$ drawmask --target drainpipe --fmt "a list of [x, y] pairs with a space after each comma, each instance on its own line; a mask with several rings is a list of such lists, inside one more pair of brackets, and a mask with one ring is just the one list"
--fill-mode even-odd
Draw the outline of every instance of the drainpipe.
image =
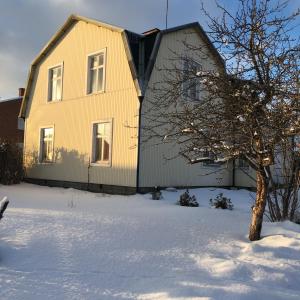
[[232, 186], [235, 187], [236, 185], [236, 171], [235, 164], [236, 160], [234, 159], [233, 158], [233, 162], [232, 177]]
[[138, 136], [137, 153], [137, 166], [136, 183], [136, 190], [137, 194], [139, 191], [139, 186], [140, 168], [140, 157], [141, 139], [141, 123], [142, 115], [141, 117], [142, 110], [142, 106], [143, 96], [139, 96], [139, 112], [138, 119]]

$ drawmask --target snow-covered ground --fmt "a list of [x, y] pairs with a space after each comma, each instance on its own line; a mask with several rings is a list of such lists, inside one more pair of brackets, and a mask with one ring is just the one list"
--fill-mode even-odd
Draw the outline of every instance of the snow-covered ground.
[[[0, 299], [23, 299], [137, 299], [142, 300], [175, 299], [256, 299], [300, 299], [300, 226], [289, 222], [278, 224], [265, 223], [263, 229], [263, 240], [251, 243], [246, 239], [250, 217], [250, 208], [254, 197], [246, 190], [235, 191], [216, 189], [204, 189], [191, 190], [191, 194], [195, 194], [200, 204], [199, 208], [180, 207], [175, 204], [181, 192], [163, 192], [164, 199], [160, 201], [150, 200], [150, 195], [120, 196], [112, 196], [67, 189], [42, 187], [26, 184], [5, 187], [0, 185], [0, 199], [8, 195], [10, 204], [0, 224]], [[213, 209], [209, 207], [209, 198], [216, 196], [221, 191], [232, 199], [235, 209], [231, 211]]]

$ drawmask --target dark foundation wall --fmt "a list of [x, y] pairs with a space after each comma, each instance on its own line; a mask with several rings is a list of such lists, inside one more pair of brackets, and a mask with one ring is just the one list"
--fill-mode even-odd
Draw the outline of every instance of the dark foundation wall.
[[121, 186], [101, 184], [78, 182], [63, 181], [55, 180], [40, 179], [30, 178], [24, 178], [25, 182], [44, 186], [55, 187], [71, 188], [88, 191], [98, 193], [102, 193], [122, 195], [132, 195], [136, 193], [136, 187]]

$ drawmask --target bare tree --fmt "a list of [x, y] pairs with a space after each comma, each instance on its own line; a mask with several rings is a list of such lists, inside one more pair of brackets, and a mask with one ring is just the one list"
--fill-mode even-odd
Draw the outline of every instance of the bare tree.
[[283, 141], [277, 145], [276, 157], [277, 163], [270, 174], [270, 183], [269, 192], [267, 196], [267, 202], [268, 206], [267, 215], [271, 221], [279, 221], [290, 220], [295, 222], [299, 222], [297, 212], [300, 206], [298, 194], [300, 183], [300, 162], [298, 138], [293, 137], [290, 141]]
[[[288, 2], [275, 3], [269, 0], [239, 0], [238, 10], [233, 14], [225, 8], [218, 4], [223, 16], [219, 18], [212, 17], [203, 9], [209, 20], [209, 36], [224, 60], [224, 65], [217, 63], [212, 67], [206, 67], [206, 61], [212, 57], [205, 46], [197, 47], [185, 42], [185, 50], [184, 54], [172, 50], [171, 64], [159, 70], [164, 73], [164, 80], [151, 86], [154, 97], [148, 100], [149, 104], [144, 116], [146, 120], [143, 129], [145, 139], [166, 143], [176, 143], [180, 146], [179, 154], [192, 164], [210, 160], [225, 162], [239, 158], [245, 160], [256, 172], [257, 193], [249, 233], [249, 240], [260, 240], [263, 217], [265, 210], [269, 184], [273, 181], [272, 168], [274, 157], [279, 145], [290, 145], [292, 136], [299, 131], [299, 72], [300, 46], [299, 41], [291, 37], [300, 13], [299, 11], [285, 17], [284, 12], [288, 6]], [[298, 167], [293, 172], [298, 173]]]

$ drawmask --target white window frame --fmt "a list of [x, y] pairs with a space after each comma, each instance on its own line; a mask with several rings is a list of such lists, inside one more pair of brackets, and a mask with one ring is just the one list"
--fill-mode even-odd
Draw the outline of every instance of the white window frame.
[[[107, 49], [105, 48], [98, 51], [91, 53], [87, 55], [87, 60], [86, 65], [87, 63], [86, 70], [86, 95], [92, 95], [100, 93], [104, 93], [106, 89], [106, 64], [107, 58], [106, 60], [107, 54]], [[97, 91], [93, 92], [91, 89], [91, 71], [90, 64], [92, 57], [99, 55], [99, 54], [103, 54], [104, 55], [103, 64], [103, 86], [102, 90]]]
[[[47, 103], [53, 103], [61, 101], [63, 97], [63, 86], [64, 68], [64, 62], [62, 62], [60, 63], [55, 65], [48, 68], [48, 88]], [[61, 67], [61, 97], [58, 99], [52, 99], [52, 79], [50, 75], [51, 75], [51, 71], [56, 68], [59, 68], [57, 67]]]
[[[201, 164], [205, 167], [220, 167], [220, 163], [216, 162], [213, 160], [209, 161], [205, 161]], [[215, 158], [215, 156], [212, 151], [207, 150], [207, 151], [205, 152], [209, 155], [207, 156], [204, 155], [205, 153], [203, 153], [203, 158], [204, 157], [209, 157], [214, 156]]]
[[[100, 166], [111, 167], [112, 165], [112, 158], [113, 138], [113, 119], [111, 118], [109, 119], [105, 119], [94, 121], [93, 120], [92, 125], [91, 136], [92, 134], [91, 143], [91, 154], [90, 165], [93, 166]], [[110, 145], [109, 160], [107, 161], [95, 161], [95, 126], [98, 124], [102, 124], [104, 123], [108, 123], [110, 124], [110, 128], [109, 139]]]
[[[39, 143], [38, 158], [38, 162], [41, 164], [51, 164], [55, 161], [54, 156], [54, 151], [55, 133], [55, 126], [53, 125], [49, 125], [47, 126], [43, 126], [39, 128]], [[50, 161], [43, 161], [42, 158], [43, 148], [43, 143], [42, 136], [43, 138], [42, 131], [45, 129], [49, 129], [47, 128], [52, 128], [53, 130], [53, 136], [52, 147], [52, 151], [53, 155], [52, 156], [52, 160]]]

